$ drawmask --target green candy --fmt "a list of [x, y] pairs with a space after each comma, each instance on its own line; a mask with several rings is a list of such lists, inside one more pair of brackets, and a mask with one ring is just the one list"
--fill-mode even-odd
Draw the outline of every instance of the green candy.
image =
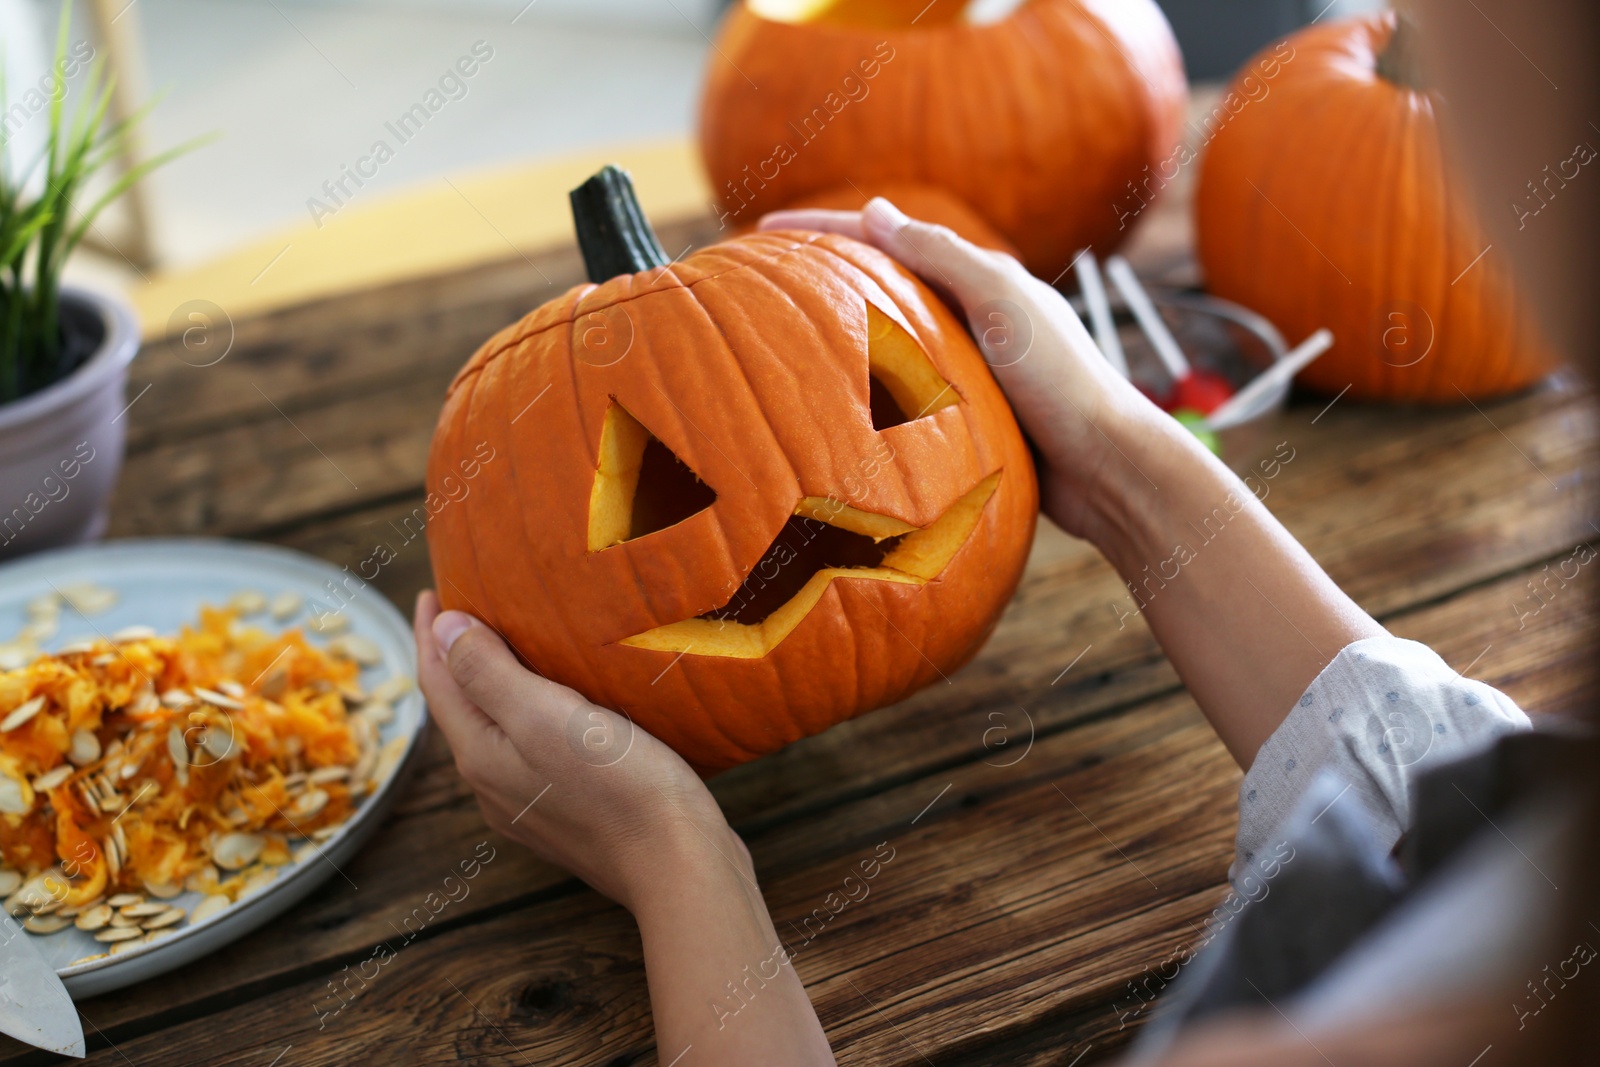
[[1212, 453], [1221, 456], [1220, 444], [1217, 434], [1206, 425], [1204, 414], [1198, 410], [1187, 408], [1177, 408], [1170, 413], [1179, 423], [1187, 428]]

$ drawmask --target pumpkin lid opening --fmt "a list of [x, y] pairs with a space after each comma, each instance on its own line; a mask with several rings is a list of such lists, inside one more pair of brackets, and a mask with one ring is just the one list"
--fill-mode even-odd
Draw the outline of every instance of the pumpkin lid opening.
[[592, 283], [601, 284], [615, 277], [666, 266], [671, 262], [641, 209], [628, 173], [613, 165], [607, 165], [569, 194], [575, 229], [589, 279]]

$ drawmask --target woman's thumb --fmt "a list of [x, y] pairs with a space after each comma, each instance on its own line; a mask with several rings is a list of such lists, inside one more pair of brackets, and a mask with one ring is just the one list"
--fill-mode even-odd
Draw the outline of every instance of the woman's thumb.
[[432, 628], [434, 637], [456, 683], [476, 705], [487, 710], [511, 696], [525, 672], [504, 640], [490, 628], [469, 614], [458, 611], [444, 611], [435, 618]]

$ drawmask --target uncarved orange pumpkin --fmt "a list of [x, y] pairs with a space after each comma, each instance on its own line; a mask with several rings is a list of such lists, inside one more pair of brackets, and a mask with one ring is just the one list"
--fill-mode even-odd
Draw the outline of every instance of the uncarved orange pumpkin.
[[1002, 252], [1020, 258], [1019, 250], [965, 203], [945, 190], [924, 184], [905, 182], [888, 182], [868, 185], [847, 185], [805, 196], [784, 207], [794, 209], [860, 210], [873, 197], [885, 197], [911, 218], [944, 226], [979, 247]]
[[1029, 0], [998, 22], [964, 22], [960, 0], [931, 5], [887, 0], [847, 0], [779, 18], [779, 0], [756, 5], [740, 0], [726, 16], [710, 58], [700, 117], [701, 153], [724, 217], [735, 225], [837, 186], [913, 181], [942, 187], [969, 205], [1017, 248], [1032, 271], [1054, 278], [1085, 245], [1107, 253], [1129, 233], [1135, 190], [1151, 188], [1150, 172], [1176, 148], [1187, 94], [1181, 59], [1170, 28], [1154, 0]]
[[1397, 37], [1395, 15], [1384, 13], [1314, 26], [1289, 38], [1290, 58], [1276, 54], [1276, 77], [1263, 82], [1253, 62], [1232, 91], [1243, 104], [1218, 130], [1203, 159], [1196, 201], [1198, 251], [1210, 291], [1265, 314], [1293, 341], [1328, 326], [1336, 337], [1334, 347], [1301, 374], [1301, 383], [1333, 394], [1349, 387], [1350, 397], [1453, 402], [1520, 390], [1549, 372], [1551, 361], [1515, 294], [1501, 253], [1489, 248], [1465, 187], [1455, 181], [1438, 132], [1439, 99], [1418, 85], [1409, 23]]
[[475, 613], [502, 633], [535, 669], [626, 715], [707, 772], [733, 766], [907, 694], [961, 666], [983, 643], [1019, 580], [1035, 526], [1037, 487], [1028, 451], [1005, 400], [961, 322], [918, 280], [876, 249], [837, 235], [781, 231], [733, 238], [668, 264], [620, 172], [609, 168], [573, 195], [579, 235], [593, 284], [577, 286], [487, 341], [450, 386], [429, 458], [430, 552], [442, 604]]

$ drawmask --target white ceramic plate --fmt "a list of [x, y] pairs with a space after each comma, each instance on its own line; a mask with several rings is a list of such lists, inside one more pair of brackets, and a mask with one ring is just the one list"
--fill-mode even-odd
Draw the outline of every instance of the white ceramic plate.
[[[25, 604], [35, 597], [81, 583], [108, 587], [118, 594], [118, 603], [106, 612], [86, 617], [63, 606], [58, 633], [42, 646], [49, 651], [72, 641], [107, 634], [129, 625], [147, 625], [166, 635], [197, 619], [202, 605], [222, 606], [241, 589], [259, 590], [269, 598], [289, 589], [349, 616], [349, 632], [371, 640], [384, 652], [381, 666], [364, 669], [361, 680], [367, 690], [397, 672], [416, 678], [415, 652], [408, 623], [383, 596], [348, 572], [303, 554], [278, 547], [240, 542], [173, 539], [116, 541], [35, 555], [0, 566], [0, 640], [8, 640], [26, 623]], [[421, 694], [413, 688], [394, 705], [395, 717], [379, 731], [383, 743], [405, 737], [405, 750], [393, 773], [357, 807], [354, 814], [306, 860], [277, 868], [273, 883], [196, 926], [182, 924], [174, 934], [113, 956], [73, 966], [71, 962], [106, 949], [88, 933], [73, 928], [31, 939], [62, 976], [69, 993], [80, 1000], [159, 975], [217, 949], [268, 923], [343, 868], [379, 826], [418, 755], [428, 718]], [[305, 609], [281, 624], [266, 613], [243, 620], [268, 630], [304, 627]], [[200, 895], [188, 891], [171, 903], [192, 909]], [[324, 645], [329, 638], [310, 633], [311, 642]], [[337, 600], [332, 590], [347, 589]]]

